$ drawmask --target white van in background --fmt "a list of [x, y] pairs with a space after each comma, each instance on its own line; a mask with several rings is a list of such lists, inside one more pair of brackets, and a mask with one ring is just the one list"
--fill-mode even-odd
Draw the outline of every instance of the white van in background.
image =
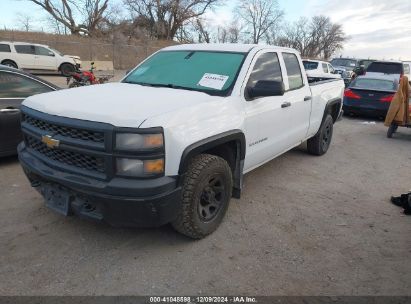
[[80, 67], [81, 64], [80, 57], [76, 56], [64, 55], [46, 45], [21, 42], [14, 42], [0, 41], [0, 64], [16, 68], [29, 70], [58, 71], [64, 76], [68, 76], [75, 71], [76, 67]]

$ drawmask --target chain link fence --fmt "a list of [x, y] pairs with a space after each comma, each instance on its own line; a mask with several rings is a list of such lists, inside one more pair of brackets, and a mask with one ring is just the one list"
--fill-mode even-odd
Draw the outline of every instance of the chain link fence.
[[95, 39], [86, 37], [77, 37], [69, 35], [57, 35], [38, 32], [26, 32], [7, 30], [0, 30], [0, 41], [13, 41], [43, 44], [55, 49], [64, 54], [80, 56], [81, 60], [88, 61], [112, 61], [115, 69], [126, 70], [132, 68], [148, 56], [162, 48], [173, 43], [169, 41], [161, 41], [151, 40], [141, 41], [131, 44], [124, 43], [123, 39], [112, 39], [111, 41]]

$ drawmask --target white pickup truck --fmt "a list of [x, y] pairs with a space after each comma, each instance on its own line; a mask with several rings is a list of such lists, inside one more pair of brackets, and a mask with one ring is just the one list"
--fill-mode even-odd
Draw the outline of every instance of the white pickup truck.
[[324, 80], [336, 78], [340, 79], [342, 78], [340, 74], [336, 71], [330, 63], [318, 60], [313, 60], [305, 59], [307, 60], [303, 60], [303, 63], [309, 82], [314, 82], [320, 80]]
[[37, 188], [45, 198], [47, 206], [65, 215], [76, 214], [83, 217], [104, 221], [115, 226], [155, 226], [171, 223], [176, 230], [192, 238], [202, 238], [214, 231], [222, 221], [231, 197], [239, 198], [242, 189], [243, 175], [306, 141], [310, 154], [321, 155], [327, 152], [331, 142], [334, 124], [341, 114], [344, 84], [342, 79], [322, 81], [309, 85], [299, 53], [292, 49], [268, 46], [231, 44], [194, 44], [168, 47], [152, 55], [131, 71], [121, 82], [59, 91], [30, 97], [25, 100], [21, 109], [24, 140], [19, 147], [19, 159], [33, 187]]

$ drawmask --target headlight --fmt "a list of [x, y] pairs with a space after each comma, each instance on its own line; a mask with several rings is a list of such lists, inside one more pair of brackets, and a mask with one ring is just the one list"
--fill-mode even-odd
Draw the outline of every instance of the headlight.
[[161, 148], [164, 146], [163, 134], [159, 133], [160, 134], [146, 134], [124, 133], [116, 133], [116, 149], [121, 150], [141, 150]]
[[118, 158], [116, 162], [117, 174], [122, 176], [135, 177], [142, 177], [147, 176], [158, 175], [164, 173], [164, 159], [146, 160], [133, 159], [123, 158]]

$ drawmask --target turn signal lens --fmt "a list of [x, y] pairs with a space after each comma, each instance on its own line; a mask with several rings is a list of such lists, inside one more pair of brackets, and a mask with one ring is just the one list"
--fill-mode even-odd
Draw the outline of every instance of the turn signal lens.
[[164, 172], [164, 159], [159, 159], [155, 160], [145, 160], [144, 163], [144, 172], [148, 174], [159, 174]]
[[164, 143], [163, 136], [162, 134], [149, 134], [144, 136], [144, 148], [155, 148], [162, 147]]

